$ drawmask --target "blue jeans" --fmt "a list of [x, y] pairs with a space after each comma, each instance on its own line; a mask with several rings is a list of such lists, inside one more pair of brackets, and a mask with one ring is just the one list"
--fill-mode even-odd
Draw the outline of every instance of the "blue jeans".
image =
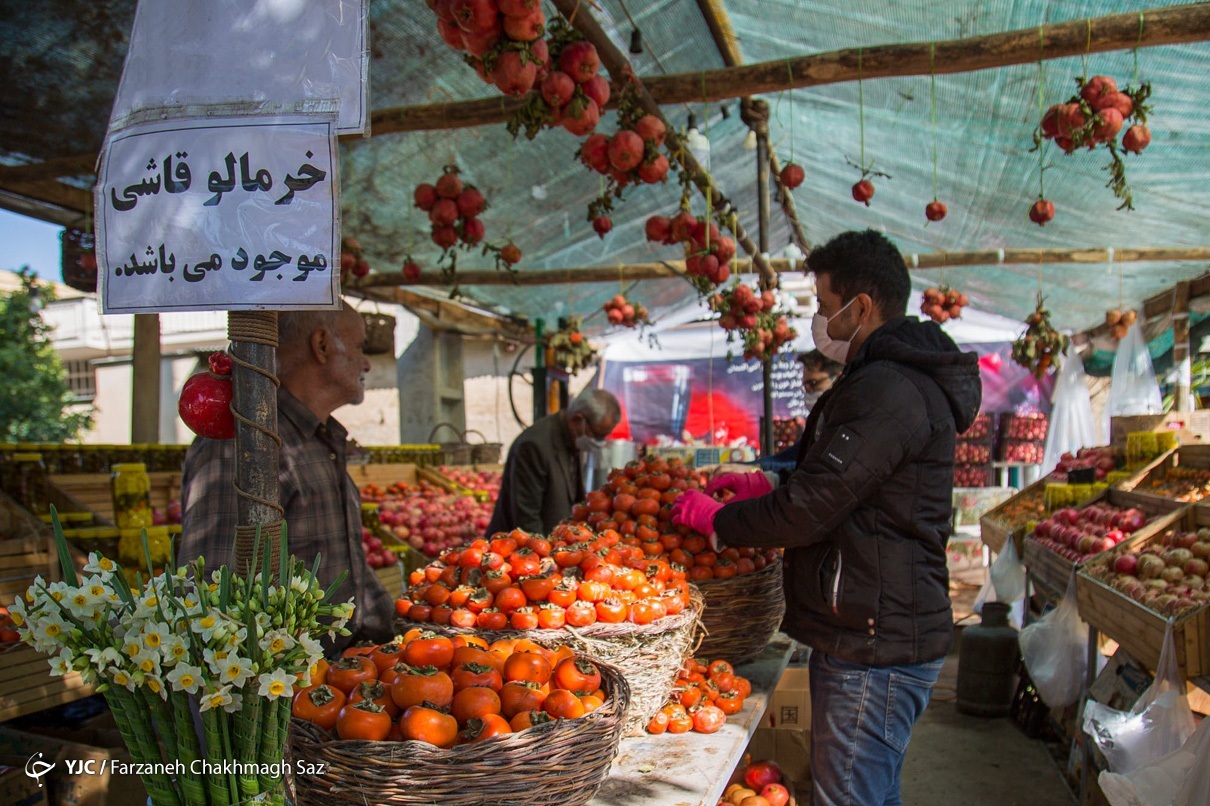
[[852, 663], [814, 651], [809, 661], [811, 707], [811, 766], [814, 806], [900, 806], [900, 773], [913, 725], [926, 708], [944, 660], [879, 668]]

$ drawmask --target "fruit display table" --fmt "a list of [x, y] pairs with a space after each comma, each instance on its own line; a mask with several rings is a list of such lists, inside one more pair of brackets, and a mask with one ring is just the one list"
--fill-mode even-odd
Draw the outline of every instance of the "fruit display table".
[[729, 718], [723, 728], [713, 734], [696, 733], [649, 735], [623, 739], [606, 781], [588, 806], [613, 806], [623, 803], [633, 806], [715, 806], [724, 791], [754, 732], [760, 725], [770, 698], [789, 662], [795, 642], [779, 633], [754, 661], [736, 668], [736, 672], [751, 680], [752, 690], [740, 714]]

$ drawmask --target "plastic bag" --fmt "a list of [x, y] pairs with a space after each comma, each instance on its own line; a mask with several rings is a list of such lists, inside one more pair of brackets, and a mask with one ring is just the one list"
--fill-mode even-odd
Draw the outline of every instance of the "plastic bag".
[[1023, 661], [1030, 677], [1043, 701], [1052, 708], [1061, 708], [1076, 702], [1081, 692], [1086, 670], [1088, 627], [1078, 616], [1074, 572], [1063, 598], [1059, 605], [1035, 622], [1024, 627], [1019, 634], [1019, 644]]
[[1069, 342], [1065, 351], [1061, 368], [1052, 397], [1053, 407], [1051, 412], [1044, 456], [1041, 467], [1042, 476], [1052, 472], [1065, 452], [1075, 453], [1081, 448], [1101, 444], [1096, 435], [1089, 390], [1085, 382], [1086, 377], [1083, 363], [1073, 343]]
[[990, 567], [990, 578], [996, 594], [995, 601], [1006, 603], [1015, 602], [1024, 598], [1026, 586], [1026, 574], [1024, 566], [1017, 553], [1015, 540], [1010, 537], [1006, 542], [1000, 553]]
[[1090, 700], [1085, 707], [1083, 730], [1095, 743], [1105, 758], [1110, 772], [1129, 774], [1180, 748], [1195, 730], [1194, 719], [1187, 700], [1185, 684], [1176, 661], [1173, 633], [1173, 620], [1169, 619], [1154, 681], [1129, 712], [1123, 712]]
[[1162, 400], [1150, 354], [1142, 332], [1141, 320], [1129, 328], [1125, 337], [1120, 341], [1115, 358], [1107, 408], [1110, 416], [1158, 414], [1163, 412]]
[[1097, 780], [1110, 806], [1202, 806], [1210, 802], [1210, 764], [1205, 763], [1205, 759], [1210, 758], [1210, 719], [1204, 719], [1180, 749], [1157, 759], [1153, 762], [1128, 774], [1103, 771]]

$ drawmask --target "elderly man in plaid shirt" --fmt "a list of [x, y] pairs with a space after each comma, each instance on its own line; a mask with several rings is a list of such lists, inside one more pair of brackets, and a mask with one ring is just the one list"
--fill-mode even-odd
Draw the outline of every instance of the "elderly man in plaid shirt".
[[[335, 595], [338, 602], [353, 596], [357, 607], [349, 624], [354, 636], [337, 640], [336, 651], [362, 638], [381, 642], [390, 639], [393, 601], [369, 567], [363, 550], [359, 491], [346, 469], [347, 430], [330, 414], [342, 405], [362, 403], [369, 364], [364, 355], [365, 329], [361, 316], [346, 303], [340, 311], [281, 312], [278, 318], [278, 432], [282, 440], [279, 463], [280, 499], [288, 529], [288, 549], [310, 568], [317, 554], [322, 556], [318, 577], [327, 586], [344, 570], [350, 574]], [[187, 452], [182, 482], [183, 535], [178, 553], [181, 564], [203, 555], [209, 568], [233, 562], [237, 501], [234, 485], [234, 441], [197, 438]]]

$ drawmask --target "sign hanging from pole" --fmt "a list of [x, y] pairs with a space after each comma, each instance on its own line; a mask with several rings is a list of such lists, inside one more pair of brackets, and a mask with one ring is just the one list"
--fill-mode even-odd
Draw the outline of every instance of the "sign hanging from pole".
[[335, 115], [270, 117], [191, 118], [136, 124], [110, 135], [101, 164], [95, 195], [100, 305], [103, 314], [201, 310], [314, 309], [339, 307], [339, 218]]

